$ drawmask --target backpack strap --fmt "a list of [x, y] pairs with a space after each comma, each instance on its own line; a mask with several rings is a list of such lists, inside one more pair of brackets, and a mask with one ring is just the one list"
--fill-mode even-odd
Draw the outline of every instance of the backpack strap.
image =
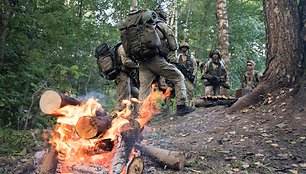
[[114, 64], [114, 68], [116, 69], [120, 69], [121, 64], [122, 64], [118, 55], [118, 49], [121, 44], [122, 43], [119, 43], [115, 45], [111, 50], [112, 51], [110, 51], [112, 55], [112, 59]]

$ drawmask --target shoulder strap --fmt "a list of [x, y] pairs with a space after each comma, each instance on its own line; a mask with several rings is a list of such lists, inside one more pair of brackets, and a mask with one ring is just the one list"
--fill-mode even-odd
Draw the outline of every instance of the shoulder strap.
[[118, 49], [121, 44], [122, 43], [119, 43], [115, 45], [111, 50], [112, 58], [114, 65], [115, 68], [118, 69], [120, 68], [121, 62], [118, 55]]

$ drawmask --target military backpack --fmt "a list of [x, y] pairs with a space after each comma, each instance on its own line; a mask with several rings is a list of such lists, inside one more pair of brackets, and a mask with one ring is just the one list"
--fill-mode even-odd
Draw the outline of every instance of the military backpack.
[[148, 10], [139, 10], [139, 11], [131, 13], [126, 17], [119, 27], [121, 34], [121, 41], [124, 49], [126, 53], [131, 59], [136, 60], [140, 60], [144, 58], [149, 58], [159, 53], [159, 48], [161, 45], [161, 41], [156, 30], [156, 23], [158, 16], [154, 11]]
[[118, 58], [117, 54], [117, 50], [120, 44], [116, 45], [114, 48], [110, 48], [106, 43], [101, 43], [95, 50], [95, 56], [97, 59], [97, 64], [102, 76], [107, 79], [110, 80], [115, 80], [120, 70], [120, 61]]

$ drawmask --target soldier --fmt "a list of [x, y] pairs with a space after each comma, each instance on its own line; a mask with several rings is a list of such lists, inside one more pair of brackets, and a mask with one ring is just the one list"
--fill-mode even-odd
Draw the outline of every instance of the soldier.
[[227, 81], [227, 71], [222, 61], [221, 60], [221, 55], [219, 50], [215, 50], [210, 52], [209, 56], [211, 59], [203, 66], [202, 75], [202, 79], [204, 80], [205, 90], [205, 95], [220, 95], [220, 86], [222, 86], [229, 89], [229, 86], [226, 81]]
[[122, 44], [121, 43], [117, 50], [117, 54], [119, 59], [121, 63], [120, 70], [115, 80], [116, 88], [117, 99], [116, 102], [116, 106], [119, 110], [123, 109], [121, 104], [123, 99], [130, 99], [131, 97], [138, 98], [139, 93], [136, 82], [134, 82], [138, 80], [136, 79], [134, 80], [130, 78], [135, 78], [135, 76], [138, 70], [138, 64], [131, 60], [126, 54], [123, 48]]
[[184, 42], [180, 44], [179, 49], [181, 52], [178, 56], [178, 63], [186, 67], [192, 75], [191, 74], [192, 78], [186, 77], [185, 75], [185, 82], [187, 89], [188, 96], [189, 100], [192, 100], [194, 96], [195, 92], [195, 87], [194, 80], [196, 76], [197, 64], [197, 62], [194, 56], [190, 54], [189, 53], [189, 44], [186, 42]]
[[166, 13], [160, 8], [155, 10], [159, 16], [159, 19], [157, 23], [158, 34], [161, 40], [163, 45], [160, 49], [160, 54], [157, 54], [149, 58], [144, 58], [139, 61], [139, 69], [140, 91], [140, 97], [139, 95], [140, 100], [143, 100], [148, 97], [148, 96], [151, 91], [151, 85], [157, 75], [162, 76], [166, 79], [170, 81], [174, 84], [175, 92], [177, 103], [177, 115], [182, 116], [195, 111], [195, 108], [187, 106], [187, 100], [186, 87], [184, 81], [184, 77], [182, 73], [172, 64], [168, 63], [165, 59], [170, 51], [175, 51], [177, 48], [177, 43], [173, 32], [165, 22], [166, 18]]
[[262, 74], [258, 71], [255, 70], [255, 62], [252, 60], [247, 60], [247, 70], [244, 75], [243, 80], [242, 88], [247, 89], [245, 90], [251, 91], [259, 84]]

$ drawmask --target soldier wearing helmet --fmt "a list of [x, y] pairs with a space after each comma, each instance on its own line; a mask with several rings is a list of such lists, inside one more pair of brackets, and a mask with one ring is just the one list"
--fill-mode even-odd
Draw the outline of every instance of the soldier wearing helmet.
[[[197, 62], [195, 57], [189, 53], [189, 48], [190, 50], [189, 44], [186, 42], [182, 42], [179, 47], [179, 49], [181, 52], [178, 56], [177, 60], [179, 64], [180, 64], [186, 67], [186, 69], [190, 71], [191, 72], [193, 77], [197, 76], [196, 75], [197, 66]], [[195, 92], [195, 86], [194, 81], [192, 81], [185, 76], [185, 82], [187, 90], [188, 97], [190, 101], [193, 99]]]
[[220, 50], [216, 49], [214, 50], [212, 50], [209, 54], [210, 59], [202, 68], [202, 78], [205, 86], [205, 92], [204, 90], [205, 95], [220, 95], [220, 84], [213, 83], [212, 79], [216, 79], [216, 81], [222, 81], [224, 85], [228, 88], [229, 88], [229, 85], [227, 83], [227, 71], [221, 59], [221, 55]]
[[247, 90], [250, 91], [251, 91], [259, 84], [262, 74], [258, 71], [255, 70], [255, 62], [252, 60], [247, 60], [247, 69], [244, 75], [242, 87]]

